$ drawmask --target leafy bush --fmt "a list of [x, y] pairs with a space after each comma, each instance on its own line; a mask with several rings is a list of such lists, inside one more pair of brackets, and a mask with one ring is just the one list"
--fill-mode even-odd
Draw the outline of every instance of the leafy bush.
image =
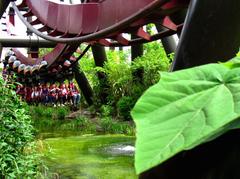
[[26, 109], [26, 106], [19, 99], [14, 91], [10, 89], [14, 86], [5, 83], [0, 76], [0, 137], [0, 178], [35, 178], [37, 174], [38, 164], [38, 159], [34, 148], [33, 128], [31, 124], [30, 118]]
[[135, 59], [131, 67], [132, 69], [132, 71], [136, 71], [138, 69], [143, 69], [144, 73], [143, 80], [143, 84], [142, 84], [145, 90], [147, 89], [154, 84], [156, 84], [160, 79], [160, 72], [164, 71], [168, 71], [170, 66], [170, 61], [168, 57], [166, 56], [165, 52], [162, 47], [160, 43], [155, 41], [156, 42], [149, 43], [144, 45], [144, 55]]
[[63, 120], [64, 119], [66, 115], [68, 115], [70, 111], [69, 108], [63, 107], [61, 107], [56, 110], [57, 114], [57, 119], [59, 120]]
[[107, 117], [105, 117], [101, 119], [100, 124], [101, 128], [103, 129], [104, 133], [119, 134], [133, 135], [135, 134], [134, 127], [132, 125], [125, 122], [121, 122], [116, 120], [111, 119], [113, 118]]
[[[101, 90], [107, 91], [108, 97], [107, 104], [113, 107], [111, 115], [119, 115], [126, 119], [132, 119], [129, 112], [138, 99], [143, 93], [147, 89], [151, 86], [159, 81], [161, 71], [168, 71], [170, 66], [170, 60], [166, 55], [164, 50], [159, 42], [152, 42], [144, 45], [144, 55], [136, 59], [132, 62], [129, 59], [129, 51], [107, 51], [108, 60], [105, 63], [103, 68], [99, 67], [94, 68], [94, 64], [89, 62], [89, 59], [81, 62], [82, 69], [84, 70], [86, 74], [90, 77], [90, 81], [97, 80], [96, 75], [97, 72], [102, 72], [106, 75], [107, 79], [107, 83], [108, 89], [101, 89], [98, 82], [92, 82], [95, 94], [95, 104], [99, 102], [98, 99], [100, 99]], [[143, 79], [141, 83], [139, 83], [139, 80], [135, 80], [133, 74], [135, 70], [136, 72], [139, 68], [143, 70]], [[101, 106], [101, 104], [97, 104], [96, 106]], [[95, 78], [91, 75], [95, 74]]]
[[125, 96], [123, 97], [119, 100], [117, 104], [118, 114], [124, 118], [125, 120], [129, 120], [131, 119], [131, 115], [130, 114], [131, 110], [134, 106], [135, 105], [135, 101], [133, 97]]
[[31, 115], [34, 120], [38, 120], [45, 118], [51, 118], [55, 120], [62, 120], [64, 119], [66, 115], [68, 115], [70, 111], [69, 107], [56, 107], [58, 108], [49, 107], [41, 105], [37, 106], [31, 106], [30, 109]]
[[112, 116], [113, 112], [113, 107], [109, 105], [102, 105], [100, 109], [101, 116], [103, 117]]

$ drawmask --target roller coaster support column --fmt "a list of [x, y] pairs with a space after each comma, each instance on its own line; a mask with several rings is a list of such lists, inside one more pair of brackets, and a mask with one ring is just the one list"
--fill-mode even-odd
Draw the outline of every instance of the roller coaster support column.
[[[134, 60], [135, 59], [138, 57], [141, 57], [143, 54], [143, 44], [135, 44], [137, 45], [132, 45], [131, 48], [131, 58], [133, 62]], [[134, 39], [139, 37], [135, 35], [131, 35], [131, 39]]]
[[[240, 17], [240, 0], [230, 0], [226, 1], [222, 0], [221, 1], [217, 0], [192, 0], [190, 6], [186, 20], [182, 32], [177, 51], [175, 57], [175, 61], [173, 65], [172, 70], [178, 70], [182, 69], [219, 61], [225, 61], [230, 59], [236, 55], [239, 50], [240, 42], [240, 25], [239, 21]], [[211, 15], [207, 14], [211, 11]]]
[[[170, 54], [175, 52], [175, 51], [177, 47], [177, 46], [176, 42], [173, 36], [169, 36], [169, 37], [162, 38], [161, 40], [162, 44], [167, 56], [169, 57]], [[163, 28], [160, 24], [156, 23], [156, 27], [159, 33], [160, 32], [165, 29], [164, 28], [164, 26]]]
[[13, 8], [11, 7], [10, 6], [8, 14], [9, 16], [9, 21], [14, 27], [15, 25], [15, 12]]
[[[131, 48], [131, 60], [134, 61], [137, 57], [141, 57], [143, 54], [143, 44], [135, 44], [137, 45], [132, 45]], [[144, 70], [142, 69], [136, 69], [138, 70], [134, 71], [132, 75], [133, 75], [134, 79], [135, 82], [139, 82], [142, 83], [143, 81]], [[132, 39], [138, 38], [138, 36], [132, 34], [131, 36], [131, 40]]]
[[78, 63], [77, 63], [73, 66], [73, 70], [75, 77], [75, 79], [78, 84], [79, 87], [82, 92], [84, 97], [90, 107], [93, 103], [93, 91], [85, 75], [80, 69], [80, 67]]
[[[107, 57], [106, 55], [105, 48], [103, 46], [97, 45], [93, 45], [92, 47], [92, 51], [95, 63], [97, 67], [102, 67], [104, 66], [104, 62], [107, 61]], [[98, 72], [97, 74], [100, 82], [100, 96], [101, 102], [105, 104], [107, 101], [107, 99], [108, 93], [106, 89], [108, 89], [107, 80], [106, 74], [102, 72]]]
[[0, 60], [1, 62], [2, 51], [3, 47], [1, 43], [0, 44]]
[[0, 3], [0, 19], [8, 6], [10, 2], [10, 0], [1, 0]]
[[[2, 16], [8, 6], [10, 2], [10, 0], [1, 0], [0, 3], [0, 20]], [[2, 45], [0, 42], [0, 58], [1, 60], [2, 50]]]

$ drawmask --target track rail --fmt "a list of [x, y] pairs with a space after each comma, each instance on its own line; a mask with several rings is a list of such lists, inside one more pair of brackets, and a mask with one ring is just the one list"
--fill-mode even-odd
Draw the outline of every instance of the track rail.
[[[148, 4], [144, 3], [147, 6], [135, 8], [135, 12], [130, 13], [130, 16], [125, 16], [119, 21], [116, 20], [116, 23], [109, 23], [109, 26], [105, 25], [101, 25], [101, 23], [108, 24], [107, 22], [102, 22], [100, 19], [97, 26], [96, 24], [92, 25], [92, 26], [96, 27], [95, 31], [87, 32], [91, 34], [85, 34], [79, 29], [78, 34], [75, 28], [75, 32], [71, 31], [68, 27], [65, 27], [65, 32], [59, 32], [59, 27], [56, 31], [52, 25], [51, 27], [43, 20], [41, 12], [34, 7], [31, 7], [33, 0], [25, 0], [19, 7], [20, 9], [29, 5], [29, 11], [23, 16], [20, 11], [14, 2], [12, 2], [13, 7], [20, 18], [23, 22], [32, 32], [45, 39], [56, 42], [61, 43], [66, 43], [70, 44], [86, 42], [96, 42], [110, 47], [111, 43], [105, 39], [111, 38], [117, 41], [122, 45], [128, 45], [129, 41], [123, 38], [122, 33], [132, 33], [141, 31], [137, 35], [146, 40], [151, 41], [151, 36], [142, 30], [142, 26], [155, 21], [162, 19], [163, 21], [162, 25], [167, 27], [169, 31], [173, 31], [177, 32], [178, 28], [179, 27], [169, 20], [168, 14], [169, 15], [184, 7], [188, 4], [188, 0], [148, 0]], [[27, 22], [26, 17], [35, 15], [38, 18], [32, 23]], [[43, 28], [39, 29], [34, 28], [31, 24], [39, 24], [40, 22], [43, 26]], [[111, 16], [111, 9], [103, 13], [107, 13], [108, 16]], [[58, 6], [66, 6], [68, 5], [54, 5], [56, 10]], [[82, 3], [82, 10], [87, 5]], [[41, 0], [41, 3], [46, 3], [45, 0]], [[88, 27], [80, 27], [79, 28], [86, 29]], [[58, 37], [54, 37], [50, 35], [58, 35]], [[46, 30], [47, 34], [41, 32]], [[145, 1], [147, 0], [141, 0], [138, 3]], [[112, 0], [107, 0], [103, 2], [108, 2]], [[90, 3], [93, 4], [102, 4], [100, 3]], [[53, 23], [57, 24], [56, 23], [53, 19]], [[76, 6], [75, 4], [70, 7]], [[79, 10], [81, 7], [79, 4]], [[84, 18], [88, 17], [81, 17]]]
[[[124, 7], [123, 4], [126, 0], [113, 0], [96, 1], [75, 5], [71, 5], [59, 4], [45, 0], [23, 0], [21, 4], [17, 6], [15, 2], [11, 2], [12, 6], [19, 17], [29, 30], [42, 38], [59, 43], [52, 52], [41, 58], [35, 59], [27, 58], [15, 50], [16, 55], [23, 65], [24, 63], [28, 69], [30, 65], [34, 72], [42, 75], [40, 68], [37, 71], [35, 65], [40, 67], [42, 62], [47, 62], [47, 64], [44, 76], [60, 72], [72, 67], [79, 59], [72, 55], [76, 50], [80, 43], [86, 42], [90, 44], [97, 43], [106, 46], [127, 46], [141, 43], [145, 43], [160, 39], [174, 34], [181, 30], [183, 26], [183, 22], [180, 24], [175, 24], [171, 19], [171, 15], [187, 7], [190, 0], [132, 0], [129, 7]], [[155, 23], [159, 21], [164, 28], [162, 31], [156, 34], [151, 35], [144, 30], [144, 26], [150, 23]], [[123, 37], [123, 33], [135, 34], [140, 37], [132, 40], [129, 40]], [[33, 21], [29, 23], [26, 19], [26, 17], [32, 17]], [[39, 29], [34, 26], [39, 24], [43, 26]], [[25, 14], [20, 13], [22, 9]], [[92, 16], [90, 12], [95, 12]], [[90, 48], [90, 45], [86, 48], [86, 49]], [[25, 13], [27, 8], [29, 10]], [[28, 76], [32, 74], [27, 73]], [[118, 11], [119, 7], [121, 11]]]

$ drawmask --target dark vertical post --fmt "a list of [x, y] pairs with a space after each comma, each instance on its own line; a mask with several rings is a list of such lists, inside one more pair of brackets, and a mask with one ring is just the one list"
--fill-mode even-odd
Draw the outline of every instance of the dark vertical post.
[[[10, 2], [9, 0], [5, 0], [3, 1], [4, 0], [0, 1], [0, 18], [1, 20], [2, 16], [4, 13]], [[0, 58], [1, 60], [3, 46], [2, 45], [0, 42]]]
[[[137, 57], [141, 57], [143, 54], [143, 44], [135, 44], [137, 45], [132, 45], [131, 48], [131, 60], [134, 61]], [[138, 82], [143, 83], [143, 81], [144, 69], [136, 69], [138, 70], [134, 71], [132, 75], [133, 75], [133, 78], [135, 82]], [[138, 36], [132, 34], [131, 36], [131, 40], [132, 39], [138, 38]]]
[[[38, 45], [31, 46], [34, 44], [30, 44], [30, 47], [28, 49], [28, 53], [31, 58], [38, 58], [39, 56], [39, 49]], [[27, 34], [31, 38], [32, 34], [33, 36], [32, 30], [31, 32], [28, 28], [26, 32]], [[27, 21], [30, 22], [32, 21], [32, 17], [30, 16], [31, 17], [27, 17]]]
[[84, 97], [90, 107], [93, 103], [93, 91], [84, 73], [80, 69], [80, 67], [78, 63], [77, 63], [73, 66], [73, 70], [75, 78], [75, 79], [77, 82], [79, 87], [82, 92]]
[[[131, 48], [131, 58], [133, 62], [134, 60], [135, 59], [138, 57], [141, 57], [143, 54], [143, 44], [135, 44], [137, 45], [132, 45]], [[138, 36], [132, 34], [131, 36], [131, 40], [132, 39], [138, 38]]]
[[[167, 56], [171, 55], [170, 54], [175, 52], [177, 46], [176, 41], [175, 41], [173, 36], [168, 36], [170, 37], [165, 37], [161, 39], [162, 44]], [[159, 23], [156, 23], [156, 27], [159, 33], [160, 32], [165, 29], [163, 28], [165, 27], [162, 27]]]
[[1, 0], [0, 3], [0, 19], [8, 6], [10, 2], [10, 0]]
[[104, 66], [104, 62], [107, 60], [107, 56], [105, 50], [106, 49], [102, 46], [98, 45], [93, 45], [92, 47], [92, 51], [96, 66], [102, 67]]
[[[96, 66], [101, 67], [105, 66], [104, 65], [104, 63], [107, 59], [107, 56], [104, 47], [99, 45], [93, 45], [92, 47], [92, 51], [94, 59]], [[102, 72], [98, 72], [97, 75], [100, 82], [100, 96], [101, 102], [105, 104], [107, 101], [107, 99], [108, 93], [106, 89], [108, 89], [107, 79], [106, 74]]]
[[[209, 0], [192, 0], [184, 26], [175, 56], [175, 60], [172, 67], [172, 70], [178, 70], [182, 69], [196, 66], [204, 64], [216, 62], [220, 60], [226, 61], [235, 56], [239, 50], [240, 40], [240, 23], [238, 23], [240, 16], [240, 1], [235, 0], [225, 1], [221, 1], [221, 3], [217, 0], [207, 1]], [[206, 13], [211, 11], [214, 10], [209, 17]]]
[[[93, 91], [87, 79], [87, 78], [84, 73], [80, 68], [80, 67], [79, 63], [76, 63], [73, 67], [73, 71], [75, 79], [78, 84], [79, 87], [82, 92], [84, 97], [90, 107], [93, 103]], [[70, 4], [72, 4], [72, 1], [70, 0]], [[65, 0], [60, 0], [63, 1]]]
[[[32, 36], [32, 34], [33, 34], [31, 30], [27, 28], [27, 32], [26, 30], [27, 36]], [[28, 18], [27, 16], [27, 21], [30, 22], [32, 21], [32, 17], [30, 15]]]
[[3, 47], [1, 43], [0, 44], [0, 59], [1, 61], [2, 51]]
[[[114, 51], [115, 49], [115, 47], [109, 47], [110, 50]], [[110, 41], [113, 42], [112, 38]]]
[[9, 9], [9, 14], [8, 12], [9, 17], [9, 21], [14, 27], [15, 25], [15, 12], [13, 8], [11, 6]]

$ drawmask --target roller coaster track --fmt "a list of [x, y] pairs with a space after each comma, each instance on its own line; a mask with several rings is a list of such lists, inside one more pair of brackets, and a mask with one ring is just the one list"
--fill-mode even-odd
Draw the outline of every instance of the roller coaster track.
[[[99, 43], [105, 46], [123, 46], [149, 42], [177, 33], [182, 27], [182, 23], [177, 25], [171, 20], [170, 16], [188, 6], [189, 0], [133, 0], [129, 1], [127, 6], [122, 5], [127, 1], [121, 0], [109, 0], [97, 1], [74, 5], [60, 4], [45, 0], [23, 0], [21, 4], [17, 6], [13, 1], [12, 5], [17, 14], [26, 26], [33, 32], [42, 38], [64, 44], [58, 44], [52, 52], [41, 58], [35, 59], [34, 60], [23, 56], [19, 51], [14, 50], [18, 60], [26, 66], [18, 67], [18, 72], [26, 74], [26, 75], [35, 74], [35, 72], [40, 70], [42, 62], [47, 62], [48, 74], [59, 72], [67, 67], [71, 67], [78, 59], [72, 55], [76, 50], [80, 43], [87, 42], [90, 44]], [[157, 34], [151, 35], [149, 33], [145, 32], [143, 26], [150, 23], [160, 22], [165, 29]], [[139, 38], [132, 40], [128, 40], [123, 37], [123, 33], [136, 34]], [[24, 18], [29, 17], [34, 20], [29, 22]], [[26, 9], [28, 9], [27, 13], [22, 14], [21, 11], [25, 12]], [[37, 29], [36, 27], [42, 26]]]
[[[175, 33], [182, 24], [176, 25], [169, 16], [175, 13], [188, 5], [189, 0], [129, 0], [127, 6], [122, 5], [127, 1], [121, 0], [105, 0], [97, 2], [86, 3], [74, 5], [59, 4], [45, 0], [33, 1], [35, 0], [24, 0], [21, 4], [17, 6], [12, 2], [13, 7], [24, 24], [33, 32], [42, 38], [60, 43], [70, 43], [68, 44], [87, 42], [97, 42], [107, 46], [112, 45], [107, 39], [112, 39], [123, 45], [129, 45], [129, 41], [123, 37], [122, 33], [135, 33], [141, 38], [151, 41], [151, 36], [142, 29], [144, 25], [158, 21], [161, 21], [163, 26], [171, 31], [175, 31]], [[27, 22], [24, 17], [32, 17], [34, 16], [37, 18], [31, 22]], [[29, 9], [28, 12], [22, 15], [20, 12], [21, 9]], [[42, 24], [42, 27], [37, 29], [31, 26]], [[160, 39], [165, 35], [159, 36]]]
[[[37, 74], [46, 76], [51, 73], [56, 74], [61, 72], [74, 65], [87, 51], [90, 47], [90, 45], [86, 47], [82, 54], [80, 53], [78, 48], [79, 44], [74, 45], [62, 44], [58, 43], [55, 47], [51, 52], [39, 58], [29, 58], [23, 55], [17, 48], [13, 48], [13, 51], [16, 57], [14, 61], [9, 61], [10, 65], [15, 71], [28, 77], [29, 77], [33, 76]], [[15, 35], [17, 34], [13, 34], [12, 30], [14, 27], [9, 23], [7, 23], [7, 30], [9, 34]], [[76, 57], [72, 54], [75, 52], [79, 53], [80, 57]], [[47, 70], [47, 75], [46, 72], [46, 68]]]

